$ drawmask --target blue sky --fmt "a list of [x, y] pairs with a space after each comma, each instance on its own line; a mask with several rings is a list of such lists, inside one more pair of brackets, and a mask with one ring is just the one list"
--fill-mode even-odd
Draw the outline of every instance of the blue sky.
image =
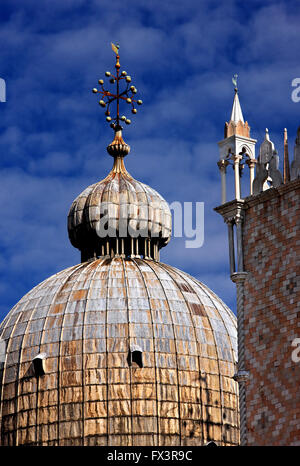
[[[0, 203], [2, 212], [0, 226], [0, 320], [19, 299], [36, 284], [53, 274], [80, 261], [80, 253], [69, 244], [65, 219], [72, 200], [87, 186], [105, 177], [112, 165], [112, 160], [105, 150], [112, 137], [112, 132], [91, 90], [107, 70], [113, 70], [114, 57], [110, 47], [111, 41], [120, 43], [121, 65], [133, 78], [144, 106], [123, 135], [132, 148], [125, 166], [133, 176], [158, 190], [169, 201], [200, 201], [205, 203], [205, 242], [201, 249], [184, 249], [184, 239], [175, 239], [162, 251], [161, 260], [188, 272], [209, 286], [234, 310], [235, 306], [235, 289], [229, 278], [227, 234], [223, 220], [212, 210], [220, 201], [220, 183], [217, 162], [219, 156], [217, 142], [223, 138], [224, 122], [229, 120], [233, 97], [232, 74], [238, 73], [241, 105], [252, 130], [251, 135], [258, 140], [257, 150], [264, 137], [264, 128], [268, 127], [282, 162], [283, 151], [282, 134], [284, 126], [288, 128], [291, 159], [296, 130], [300, 123], [300, 105], [291, 100], [291, 81], [300, 75], [300, 10], [298, 1], [211, 1], [187, 0], [183, 1], [131, 0], [42, 0], [1, 0], [0, 77], [6, 80], [7, 101], [0, 104]], [[249, 187], [246, 174], [242, 182]]]

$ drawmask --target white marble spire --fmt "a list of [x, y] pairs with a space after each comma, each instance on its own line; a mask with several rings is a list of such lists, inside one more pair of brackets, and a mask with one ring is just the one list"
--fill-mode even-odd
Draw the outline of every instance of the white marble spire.
[[231, 121], [237, 124], [240, 120], [243, 124], [244, 122], [244, 120], [241, 107], [239, 100], [237, 88], [235, 88], [235, 93], [232, 110], [230, 122]]
[[233, 76], [232, 81], [235, 87], [234, 89], [235, 93], [233, 103], [230, 121], [225, 123], [224, 132], [224, 139], [218, 143], [220, 152], [220, 159], [218, 163], [221, 175], [222, 191], [222, 195], [221, 199], [223, 204], [226, 203], [226, 168], [229, 164], [233, 165], [235, 172], [235, 196], [238, 201], [241, 197], [241, 174], [245, 163], [249, 166], [250, 174], [250, 194], [253, 193], [254, 170], [256, 161], [255, 156], [255, 145], [257, 141], [250, 137], [250, 127], [247, 121], [244, 120], [238, 94], [237, 81], [237, 75]]

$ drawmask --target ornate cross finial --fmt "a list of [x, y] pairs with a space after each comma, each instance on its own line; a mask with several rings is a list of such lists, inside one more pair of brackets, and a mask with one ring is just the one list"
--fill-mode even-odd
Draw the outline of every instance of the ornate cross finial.
[[[120, 116], [120, 103], [123, 101], [131, 105], [131, 113], [136, 115], [137, 111], [134, 104], [141, 105], [143, 100], [136, 100], [133, 98], [137, 92], [136, 86], [130, 84], [131, 82], [131, 78], [126, 71], [120, 72], [119, 53], [119, 45], [111, 43], [112, 49], [116, 54], [116, 62], [115, 66], [116, 70], [116, 74], [114, 76], [110, 71], [106, 71], [105, 75], [109, 80], [111, 84], [116, 85], [116, 92], [111, 92], [104, 89], [104, 80], [100, 78], [98, 82], [102, 89], [93, 88], [92, 92], [96, 94], [100, 94], [102, 97], [98, 104], [106, 109], [105, 115], [107, 120], [115, 131], [120, 128], [120, 122], [122, 121], [129, 125], [132, 121], [124, 115]], [[116, 102], [116, 113], [112, 116], [110, 110], [112, 102]], [[124, 81], [126, 85], [125, 89], [121, 92], [120, 87], [121, 81]]]
[[235, 92], [239, 91], [238, 90], [237, 82], [238, 76], [239, 75], [235, 74], [234, 75], [232, 78], [232, 83], [234, 84], [235, 88]]

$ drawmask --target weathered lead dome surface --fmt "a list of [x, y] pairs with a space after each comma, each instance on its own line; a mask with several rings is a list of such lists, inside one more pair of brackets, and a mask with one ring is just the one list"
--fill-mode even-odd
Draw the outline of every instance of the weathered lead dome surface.
[[[220, 445], [237, 445], [239, 441], [237, 384], [234, 379], [236, 356], [236, 319], [223, 302], [204, 285], [183, 272], [159, 262], [159, 250], [169, 242], [171, 231], [171, 217], [168, 205], [154, 190], [135, 180], [126, 172], [123, 159], [129, 152], [129, 146], [123, 141], [119, 110], [120, 99], [133, 101], [137, 89], [127, 83], [132, 81], [124, 71], [120, 72], [119, 54], [116, 58], [116, 76], [110, 81], [117, 82], [117, 94], [106, 91], [100, 79], [101, 90], [95, 92], [117, 101], [117, 115], [112, 125], [116, 136], [107, 149], [114, 158], [113, 169], [105, 180], [88, 188], [73, 203], [69, 216], [69, 234], [72, 244], [80, 250], [82, 263], [58, 273], [37, 286], [19, 301], [0, 326], [0, 335], [6, 346], [6, 357], [0, 368], [1, 394], [0, 409], [1, 444], [6, 445], [173, 445], [201, 445], [213, 440]], [[108, 219], [118, 233], [105, 235], [99, 229], [103, 203], [107, 206]], [[130, 228], [121, 234], [120, 221], [131, 221]], [[119, 86], [122, 79], [128, 84], [120, 95]], [[145, 235], [140, 234], [141, 224], [146, 221]], [[107, 107], [106, 113], [108, 121], [113, 120]], [[128, 204], [129, 208], [124, 215], [123, 208]], [[101, 100], [101, 106], [110, 104]]]
[[69, 268], [51, 277], [33, 289], [18, 302], [1, 324], [0, 335], [7, 345], [6, 361], [1, 368], [2, 389], [0, 411], [2, 445], [37, 444], [42, 445], [200, 445], [212, 440], [221, 445], [238, 445], [238, 401], [237, 384], [233, 379], [236, 357], [236, 320], [233, 314], [221, 300], [205, 286], [185, 273], [157, 261], [119, 257], [98, 259]]
[[[134, 179], [127, 171], [124, 165], [123, 158], [116, 157], [112, 170], [105, 179], [86, 188], [73, 202], [68, 215], [68, 227], [69, 237], [72, 245], [82, 251], [84, 259], [102, 256], [107, 253], [107, 248], [114, 249], [114, 253], [126, 256], [133, 254], [158, 258], [153, 246], [157, 245], [157, 252], [169, 242], [171, 237], [171, 214], [168, 204], [158, 192], [145, 184]], [[101, 226], [108, 233], [105, 237], [100, 231]], [[136, 250], [132, 251], [132, 240]], [[122, 226], [125, 234], [121, 234]], [[109, 224], [102, 220], [108, 219]]]

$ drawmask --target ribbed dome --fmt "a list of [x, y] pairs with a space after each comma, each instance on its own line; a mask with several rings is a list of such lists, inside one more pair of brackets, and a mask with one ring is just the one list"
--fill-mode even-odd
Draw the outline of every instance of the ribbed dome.
[[[205, 286], [185, 273], [167, 265], [150, 260], [113, 258], [96, 260], [77, 265], [58, 273], [37, 286], [19, 301], [1, 324], [0, 336], [7, 344], [7, 356], [0, 375], [3, 382], [0, 410], [2, 444], [84, 445], [200, 445], [212, 440], [221, 445], [238, 445], [238, 403], [237, 384], [233, 379], [236, 357], [236, 318], [219, 298]], [[42, 368], [45, 375], [36, 376]]]
[[[101, 95], [100, 105], [106, 107], [106, 119], [115, 131], [114, 141], [106, 149], [114, 158], [113, 169], [104, 180], [89, 187], [73, 202], [68, 219], [68, 230], [71, 243], [80, 250], [82, 263], [52, 276], [25, 295], [9, 313], [0, 326], [0, 338], [6, 347], [5, 362], [0, 364], [0, 411], [1, 445], [154, 445], [201, 445], [211, 440], [220, 445], [237, 445], [239, 440], [238, 417], [238, 388], [234, 378], [236, 359], [236, 318], [223, 302], [204, 285], [183, 272], [159, 262], [159, 250], [169, 242], [171, 234], [171, 215], [167, 203], [156, 191], [132, 178], [125, 168], [123, 159], [131, 150], [122, 137], [120, 119], [129, 125], [131, 120], [119, 114], [119, 104], [125, 101], [136, 114], [134, 103], [141, 104], [142, 100], [135, 100], [136, 89], [125, 71], [120, 72], [119, 55], [116, 54], [115, 75], [105, 72], [112, 84], [116, 84], [116, 93], [107, 90], [100, 78], [100, 90], [94, 87], [93, 92]], [[110, 104], [116, 100], [116, 118], [112, 117]], [[119, 87], [122, 82], [126, 86], [123, 92]], [[113, 43], [113, 50], [117, 53], [119, 49]]]
[[[132, 237], [139, 247], [135, 249], [135, 255], [141, 255], [151, 257], [155, 256], [152, 249], [145, 252], [145, 243], [150, 244], [146, 241], [152, 238], [152, 245], [157, 244], [159, 249], [163, 247], [169, 242], [171, 235], [171, 213], [167, 203], [160, 194], [148, 186], [134, 179], [126, 170], [121, 159], [117, 159], [112, 170], [105, 179], [85, 189], [74, 201], [71, 207], [68, 218], [68, 227], [69, 237], [72, 245], [82, 251], [86, 251], [88, 244], [88, 249], [86, 259], [90, 258], [92, 250], [92, 256], [103, 256], [107, 254], [106, 247], [109, 239], [111, 244], [118, 238], [118, 245], [115, 244], [114, 253], [126, 256], [132, 255], [130, 240]], [[100, 221], [107, 212], [109, 224], [102, 222], [104, 229], [108, 231], [108, 235], [102, 238], [98, 234], [101, 227]], [[122, 221], [124, 230], [124, 246], [122, 246], [120, 233]], [[114, 238], [113, 231], [117, 232]], [[140, 237], [139, 230], [143, 233]]]
[[108, 176], [103, 180], [86, 188], [74, 201], [70, 209], [68, 217], [68, 231], [71, 244], [82, 252], [82, 261], [95, 257], [119, 255], [123, 257], [132, 257], [159, 258], [158, 251], [168, 243], [171, 237], [172, 221], [170, 209], [167, 203], [160, 194], [148, 186], [134, 179], [125, 169], [123, 157], [125, 153], [129, 151], [129, 147], [122, 139], [121, 130], [116, 135], [114, 140], [107, 148], [108, 152], [114, 156], [114, 165]]

